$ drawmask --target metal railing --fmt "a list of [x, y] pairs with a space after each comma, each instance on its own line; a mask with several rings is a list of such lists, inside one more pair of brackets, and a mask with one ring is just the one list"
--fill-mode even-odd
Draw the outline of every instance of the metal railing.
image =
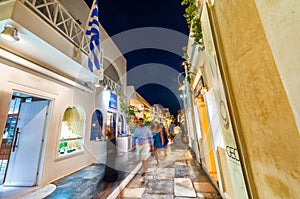
[[56, 0], [21, 0], [25, 5], [39, 15], [53, 27], [62, 34], [83, 52], [87, 55], [89, 52], [89, 37], [85, 35], [85, 31], [80, 25], [74, 18], [60, 2]]
[[116, 82], [111, 79], [106, 75], [103, 75], [103, 80], [100, 81], [100, 83], [104, 86], [105, 86], [109, 89], [114, 90], [119, 93], [122, 94], [123, 94], [122, 92], [122, 88], [120, 84]]
[[[42, 18], [54, 28], [63, 35], [71, 42], [83, 52], [88, 56], [89, 50], [89, 36], [85, 36], [85, 31], [80, 25], [61, 3], [57, 0], [19, 0], [25, 5], [32, 10]], [[121, 85], [119, 83], [115, 82], [104, 74], [104, 79], [100, 82], [104, 85], [113, 90], [122, 91]], [[101, 46], [101, 53], [103, 53], [103, 49]], [[102, 59], [103, 62], [103, 58]]]

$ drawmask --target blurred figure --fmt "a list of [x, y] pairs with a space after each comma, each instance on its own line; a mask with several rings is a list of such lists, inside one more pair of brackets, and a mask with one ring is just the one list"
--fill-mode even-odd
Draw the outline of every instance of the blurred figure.
[[179, 133], [180, 134], [182, 134], [182, 131], [179, 125], [175, 124], [174, 131], [175, 139], [174, 137], [174, 141], [177, 145], [178, 144], [180, 137]]
[[154, 150], [153, 152], [156, 160], [157, 161], [157, 165], [159, 165], [159, 160], [156, 148], [156, 144], [155, 143], [156, 143], [155, 138], [156, 140], [156, 135], [158, 131], [158, 129], [159, 123], [157, 122], [152, 122], [151, 127], [152, 135], [154, 143]]
[[171, 143], [173, 143], [173, 140], [175, 136], [174, 133], [174, 122], [171, 122], [171, 125], [169, 127], [169, 134]]
[[132, 151], [135, 151], [137, 143], [139, 146], [139, 158], [143, 163], [143, 170], [141, 182], [145, 182], [146, 173], [147, 169], [147, 159], [149, 155], [150, 149], [151, 146], [151, 150], [154, 150], [153, 144], [153, 140], [151, 130], [147, 127], [144, 126], [144, 119], [142, 118], [141, 117], [138, 121], [138, 126], [133, 133], [132, 138]]
[[115, 160], [117, 156], [116, 142], [116, 138], [113, 130], [109, 129], [108, 128], [106, 133], [107, 143], [107, 162], [105, 166], [104, 176], [102, 180], [109, 183], [111, 182], [115, 182], [118, 178], [118, 171], [114, 168], [115, 166]]
[[167, 153], [168, 143], [169, 142], [166, 129], [162, 123], [160, 125], [160, 129], [162, 129], [161, 131], [163, 138], [163, 147], [165, 159], [167, 157]]
[[155, 152], [155, 157], [157, 162], [157, 166], [159, 166], [160, 165], [159, 158], [160, 153], [164, 143], [163, 140], [162, 128], [160, 128], [160, 126], [158, 122], [154, 122], [153, 125], [153, 136]]

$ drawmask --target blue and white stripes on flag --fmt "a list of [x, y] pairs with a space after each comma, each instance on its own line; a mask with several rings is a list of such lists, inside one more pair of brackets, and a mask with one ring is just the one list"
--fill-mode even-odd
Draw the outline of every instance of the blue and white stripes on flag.
[[98, 0], [95, 0], [92, 6], [91, 11], [90, 18], [88, 22], [86, 33], [87, 36], [90, 36], [89, 50], [90, 50], [88, 58], [88, 66], [91, 72], [97, 71], [98, 73], [101, 69], [101, 56], [100, 39], [100, 35], [99, 26], [100, 26], [98, 18], [99, 9], [98, 8]]

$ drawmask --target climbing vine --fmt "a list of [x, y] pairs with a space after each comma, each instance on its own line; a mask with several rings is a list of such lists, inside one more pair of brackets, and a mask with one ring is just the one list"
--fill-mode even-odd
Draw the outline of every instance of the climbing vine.
[[190, 28], [192, 33], [190, 37], [194, 38], [194, 44], [197, 45], [197, 44], [200, 45], [202, 44], [201, 39], [202, 41], [202, 31], [200, 18], [198, 10], [198, 8], [195, 4], [195, 0], [184, 0], [180, 3], [184, 6], [187, 6], [185, 10], [185, 14], [183, 15], [185, 18], [187, 22], [188, 27]]
[[135, 126], [135, 124], [137, 121], [136, 113], [140, 112], [140, 111], [135, 109], [135, 107], [128, 104], [127, 98], [123, 96], [120, 92], [116, 91], [117, 96], [118, 95], [120, 106], [120, 110], [125, 116], [126, 123], [129, 125], [133, 122]]

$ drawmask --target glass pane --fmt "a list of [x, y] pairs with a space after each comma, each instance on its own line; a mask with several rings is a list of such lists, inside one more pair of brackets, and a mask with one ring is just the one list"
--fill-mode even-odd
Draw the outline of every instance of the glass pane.
[[62, 121], [61, 134], [60, 139], [60, 143], [58, 151], [59, 156], [62, 155], [69, 154], [73, 152], [82, 150], [83, 148], [83, 142], [84, 122], [85, 122], [83, 117], [78, 110], [74, 107], [68, 107], [64, 113]]
[[103, 118], [102, 113], [98, 110], [96, 110], [93, 114], [92, 118], [91, 131], [91, 135], [90, 140], [104, 140], [104, 137], [102, 133], [103, 123]]

